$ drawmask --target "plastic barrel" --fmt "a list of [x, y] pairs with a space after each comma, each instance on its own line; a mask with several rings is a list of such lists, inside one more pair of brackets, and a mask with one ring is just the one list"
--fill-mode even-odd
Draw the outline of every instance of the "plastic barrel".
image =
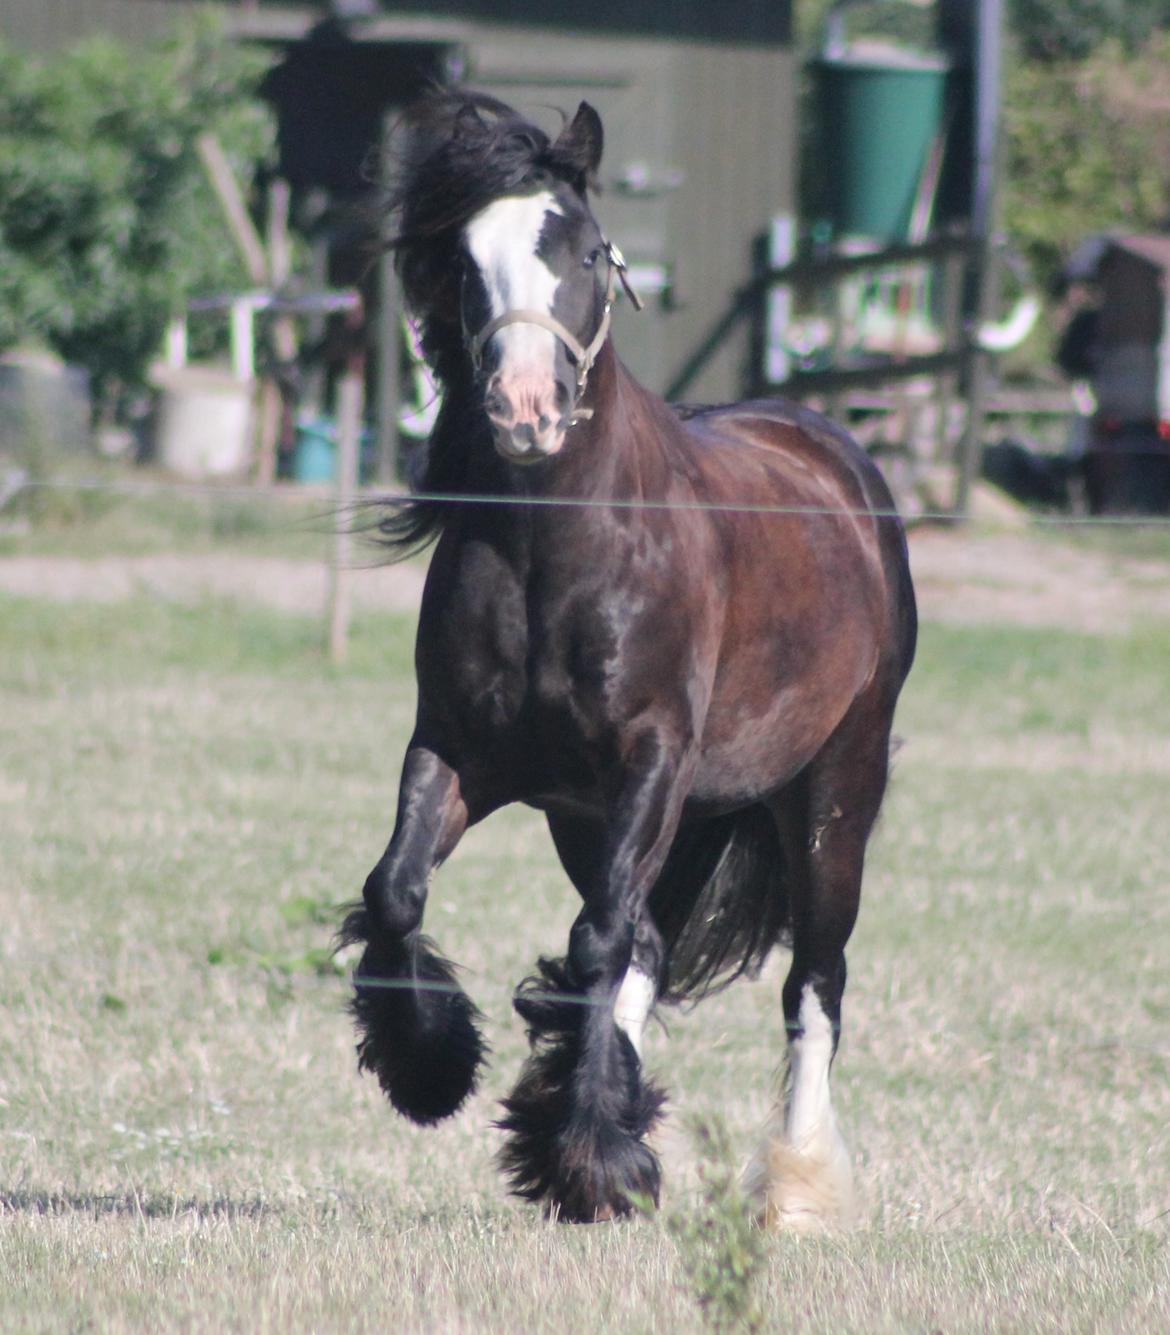
[[905, 239], [918, 186], [931, 146], [941, 124], [948, 65], [942, 57], [900, 55], [868, 58], [854, 55], [822, 59], [814, 63], [820, 115], [820, 168], [825, 174], [826, 197], [835, 234], [840, 237], [865, 237], [890, 242]]
[[297, 482], [309, 484], [335, 481], [337, 469], [336, 425], [326, 419], [297, 425], [292, 473]]

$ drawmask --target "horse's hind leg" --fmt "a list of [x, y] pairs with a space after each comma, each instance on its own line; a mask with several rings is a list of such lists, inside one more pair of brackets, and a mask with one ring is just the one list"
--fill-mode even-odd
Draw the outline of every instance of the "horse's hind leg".
[[846, 972], [845, 947], [857, 917], [866, 844], [882, 799], [888, 772], [888, 727], [859, 709], [843, 723], [819, 756], [773, 804], [788, 867], [793, 950], [792, 964], [782, 993], [787, 1039], [786, 1079], [770, 1136], [749, 1172], [748, 1185], [767, 1223], [781, 1228], [808, 1229], [847, 1221], [852, 1207], [852, 1178], [848, 1155], [838, 1129], [830, 1093], [830, 1070], [839, 1039]]
[[436, 867], [450, 854], [468, 824], [469, 813], [455, 772], [426, 747], [411, 744], [404, 765], [395, 830], [386, 851], [365, 882], [362, 907], [351, 912], [340, 933], [341, 944], [366, 943], [354, 978], [355, 996], [352, 1006], [359, 1030], [359, 1065], [374, 1073], [397, 1111], [421, 1124], [431, 1124], [454, 1113], [474, 1088], [485, 1048], [478, 1027], [479, 1012], [456, 982], [453, 968], [420, 932], [429, 879]]

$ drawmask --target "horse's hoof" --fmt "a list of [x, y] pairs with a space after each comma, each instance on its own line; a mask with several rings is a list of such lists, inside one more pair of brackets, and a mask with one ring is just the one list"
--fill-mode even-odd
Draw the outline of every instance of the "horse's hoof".
[[771, 1230], [802, 1233], [819, 1233], [849, 1225], [853, 1218], [852, 1176], [843, 1145], [835, 1146], [825, 1155], [803, 1153], [780, 1141], [769, 1142], [762, 1159], [751, 1170], [745, 1186], [755, 1205], [760, 1223]]

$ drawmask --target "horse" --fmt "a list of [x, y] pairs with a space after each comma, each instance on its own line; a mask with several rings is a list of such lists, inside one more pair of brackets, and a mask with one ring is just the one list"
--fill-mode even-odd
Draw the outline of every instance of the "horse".
[[463, 89], [434, 90], [410, 112], [394, 202], [396, 267], [442, 402], [412, 493], [385, 501], [376, 524], [394, 556], [434, 544], [422, 597], [416, 642], [417, 714], [403, 764], [393, 833], [338, 937], [365, 948], [353, 977], [360, 1068], [373, 1072], [395, 1110], [422, 1126], [450, 1117], [476, 1087], [486, 1052], [480, 1013], [422, 924], [429, 883], [469, 827], [511, 802], [541, 811], [565, 873], [582, 900], [562, 959], [542, 959], [514, 995], [531, 1050], [501, 1117], [499, 1162], [513, 1192], [565, 1222], [615, 1219], [659, 1204], [661, 1167], [651, 1141], [666, 1095], [643, 1067], [643, 1031], [655, 1005], [696, 1000], [758, 969], [778, 942], [793, 952], [782, 994], [788, 1072], [748, 1186], [770, 1226], [821, 1227], [847, 1215], [852, 1172], [830, 1099], [829, 1073], [839, 1039], [847, 944], [858, 910], [864, 855], [887, 782], [893, 709], [915, 653], [916, 615], [904, 532], [880, 472], [847, 434], [811, 410], [773, 398], [682, 410], [671, 407], [628, 373], [614, 350], [609, 318], [626, 266], [589, 209], [603, 150], [602, 120], [586, 102], [554, 137], [496, 99]]

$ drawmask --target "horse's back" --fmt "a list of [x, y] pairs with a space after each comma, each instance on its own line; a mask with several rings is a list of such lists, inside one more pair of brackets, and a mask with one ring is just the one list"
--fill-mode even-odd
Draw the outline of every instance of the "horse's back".
[[688, 468], [699, 500], [747, 516], [783, 515], [801, 522], [815, 546], [829, 534], [846, 559], [878, 552], [884, 577], [895, 585], [898, 597], [912, 599], [905, 536], [889, 489], [878, 467], [848, 433], [815, 411], [782, 399], [761, 399], [681, 412], [679, 420], [687, 441]]
[[[789, 400], [768, 398], [706, 407], [683, 407], [677, 410], [686, 431], [701, 454], [730, 452], [729, 465], [734, 470], [737, 447], [765, 451], [764, 467], [775, 491], [789, 494], [791, 505], [798, 505], [805, 494], [824, 499], [826, 490], [840, 491], [840, 503], [835, 508], [888, 514], [894, 511], [894, 503], [880, 470], [850, 434], [816, 411]], [[745, 456], [738, 461], [741, 468], [751, 467]], [[817, 508], [815, 502], [803, 508]]]

